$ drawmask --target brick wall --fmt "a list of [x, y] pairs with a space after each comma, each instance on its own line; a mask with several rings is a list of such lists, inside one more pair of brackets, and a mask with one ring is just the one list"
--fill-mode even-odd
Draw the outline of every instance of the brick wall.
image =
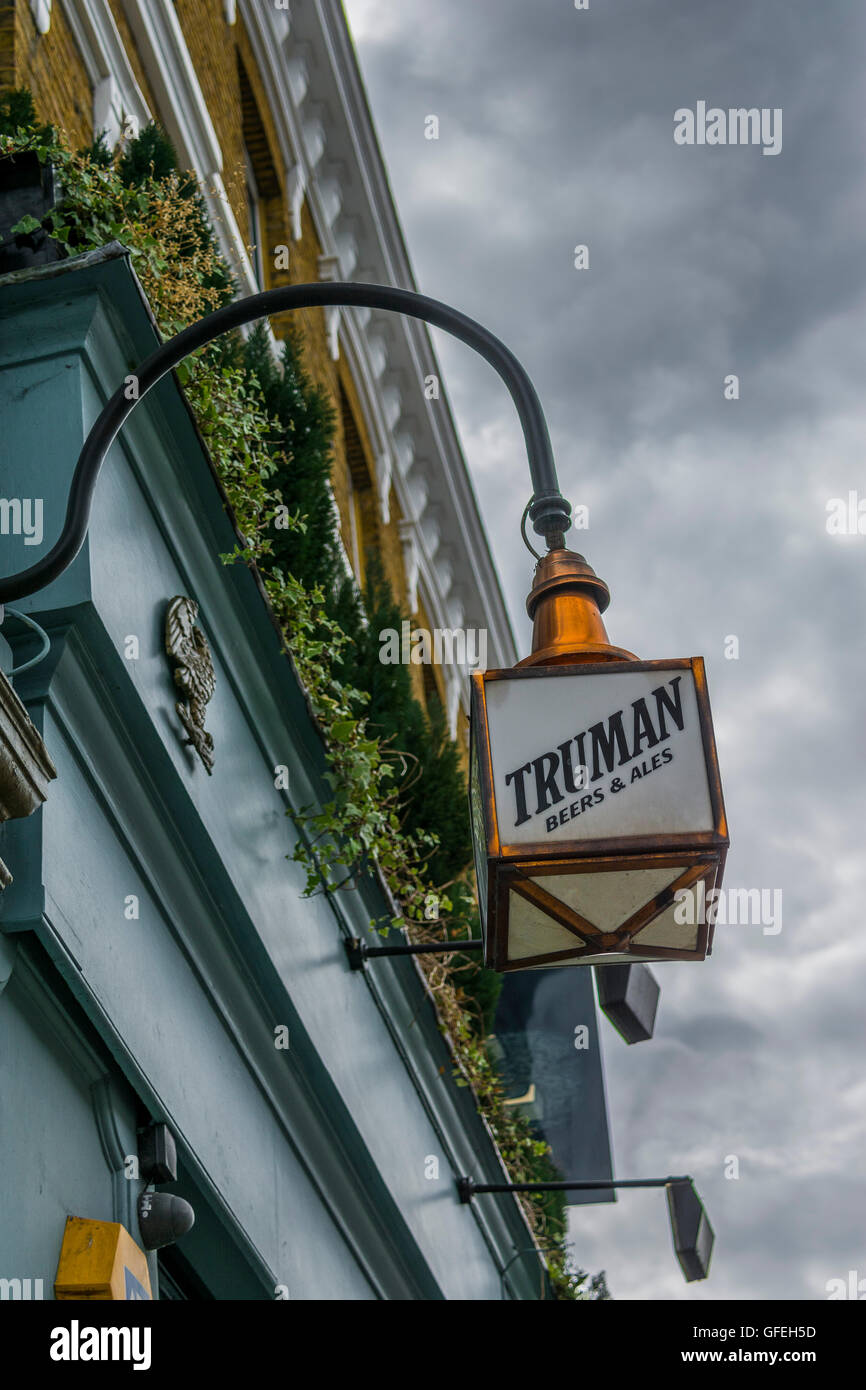
[[[90, 143], [93, 137], [92, 116], [92, 91], [84, 64], [59, 3], [52, 5], [51, 26], [45, 35], [39, 35], [27, 0], [13, 0], [4, 6], [5, 58], [8, 70], [13, 67], [8, 51], [10, 39], [14, 43], [14, 86], [30, 88], [40, 120], [62, 129], [74, 148]], [[9, 9], [14, 11], [14, 37], [10, 23]]]
[[15, 0], [0, 0], [0, 89], [14, 87], [16, 82], [15, 33], [16, 25]]

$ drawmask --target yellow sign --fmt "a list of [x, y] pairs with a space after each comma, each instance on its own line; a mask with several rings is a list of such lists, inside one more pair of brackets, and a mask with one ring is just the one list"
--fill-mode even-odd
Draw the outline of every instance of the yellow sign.
[[56, 1300], [108, 1300], [121, 1301], [150, 1300], [152, 1296], [146, 1256], [121, 1224], [68, 1216], [66, 1224], [54, 1288]]

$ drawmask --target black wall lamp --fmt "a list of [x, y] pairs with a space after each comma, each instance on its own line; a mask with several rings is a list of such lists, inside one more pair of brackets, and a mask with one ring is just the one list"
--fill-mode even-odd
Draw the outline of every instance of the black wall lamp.
[[455, 1180], [460, 1203], [469, 1204], [478, 1194], [512, 1193], [534, 1193], [564, 1191], [586, 1191], [598, 1189], [664, 1187], [666, 1191], [674, 1248], [686, 1282], [705, 1279], [708, 1275], [715, 1235], [690, 1176], [669, 1177], [654, 1179], [623, 1180], [611, 1179], [510, 1183], [477, 1183], [470, 1177], [464, 1176]]

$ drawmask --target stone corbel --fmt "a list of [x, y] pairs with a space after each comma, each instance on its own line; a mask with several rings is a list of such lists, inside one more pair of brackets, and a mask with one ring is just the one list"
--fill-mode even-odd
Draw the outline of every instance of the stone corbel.
[[413, 435], [407, 428], [397, 434], [394, 441], [401, 475], [408, 475], [413, 465], [415, 457], [415, 443]]
[[418, 608], [418, 586], [420, 566], [420, 556], [415, 523], [409, 520], [403, 520], [398, 523], [398, 532], [401, 543], [407, 587], [407, 597], [411, 616], [415, 614]]
[[343, 184], [345, 176], [345, 168], [342, 162], [330, 160], [324, 170], [317, 170], [316, 181], [319, 203], [328, 228], [334, 228], [343, 206]]
[[[27, 817], [46, 800], [48, 782], [56, 777], [56, 770], [39, 733], [5, 675], [0, 672], [0, 821]], [[0, 860], [0, 886], [5, 887], [11, 880], [11, 874]]]
[[139, 123], [136, 117], [124, 112], [121, 94], [117, 83], [113, 75], [107, 75], [96, 84], [93, 94], [93, 124], [95, 132], [104, 132], [109, 147], [113, 149], [124, 135], [127, 138], [136, 136], [139, 131]]
[[302, 210], [306, 192], [306, 180], [303, 170], [300, 165], [296, 165], [289, 175], [288, 184], [288, 200], [293, 240], [300, 241], [302, 237]]
[[457, 724], [460, 705], [460, 696], [461, 676], [459, 668], [455, 665], [443, 666], [446, 691], [446, 706], [445, 710], [449, 737], [454, 740], [457, 734]]
[[44, 35], [48, 33], [51, 24], [52, 0], [30, 0], [30, 11], [39, 34]]
[[[339, 344], [340, 310], [339, 306], [327, 306], [324, 310], [327, 337], [329, 350], [332, 360], [337, 361], [340, 353]], [[318, 258], [318, 281], [329, 282], [338, 281], [340, 277], [339, 258], [335, 255], [323, 255]]]
[[340, 227], [337, 237], [337, 242], [341, 271], [341, 278], [345, 280], [351, 279], [358, 260], [358, 246], [356, 238], [353, 232], [347, 228]]
[[389, 452], [383, 452], [377, 456], [375, 467], [376, 484], [381, 520], [386, 526], [390, 521], [390, 494], [393, 470], [392, 458]]

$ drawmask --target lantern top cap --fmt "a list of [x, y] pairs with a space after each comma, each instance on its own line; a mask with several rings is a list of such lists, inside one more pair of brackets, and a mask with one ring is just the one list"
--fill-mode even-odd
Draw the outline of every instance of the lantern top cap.
[[561, 547], [550, 551], [537, 564], [532, 588], [527, 599], [527, 610], [533, 621], [532, 652], [519, 666], [569, 664], [592, 661], [634, 660], [633, 653], [610, 645], [601, 614], [609, 606], [610, 594], [607, 585], [598, 577], [582, 555]]
[[547, 553], [537, 564], [532, 588], [527, 598], [526, 605], [528, 616], [533, 618], [541, 600], [555, 592], [560, 593], [569, 592], [589, 595], [595, 600], [599, 613], [606, 611], [610, 601], [610, 592], [605, 582], [599, 578], [583, 556], [564, 548], [558, 548]]

